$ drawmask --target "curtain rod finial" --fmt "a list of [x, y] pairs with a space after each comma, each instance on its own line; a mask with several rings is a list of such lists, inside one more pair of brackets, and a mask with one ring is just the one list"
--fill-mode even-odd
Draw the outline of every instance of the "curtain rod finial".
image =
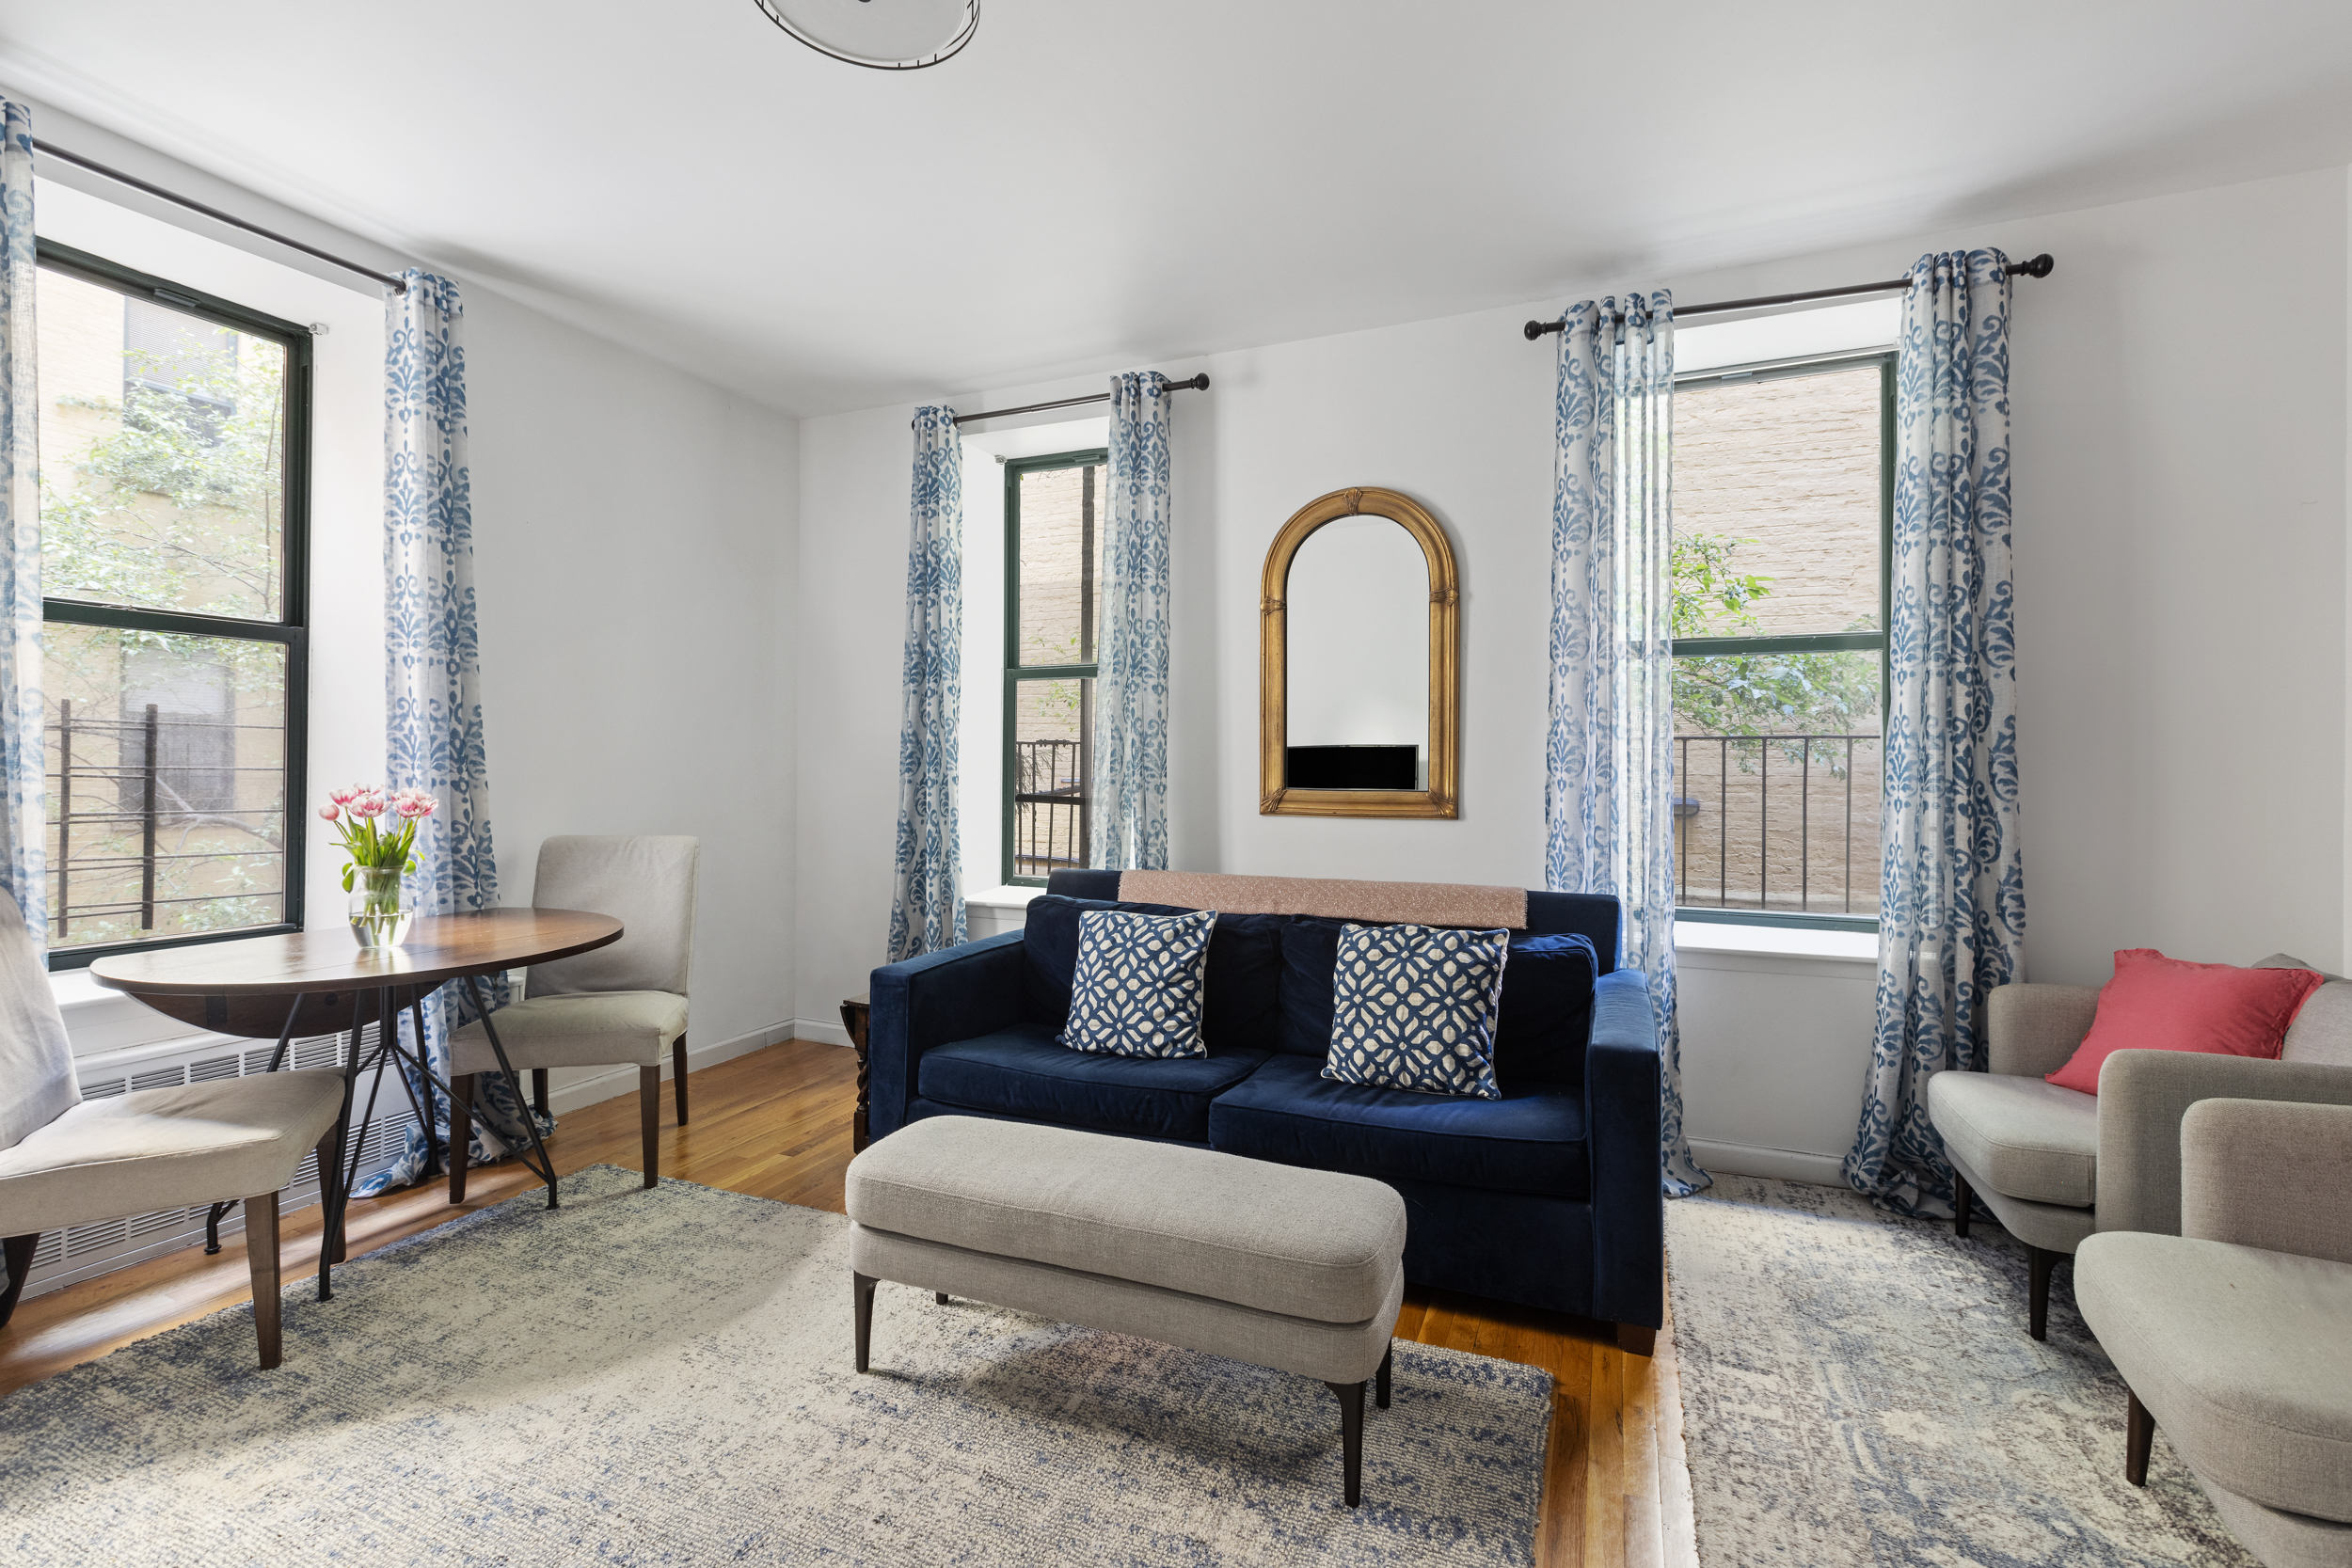
[[2050, 276], [2055, 266], [2054, 256], [2045, 252], [2036, 256], [2012, 270], [2036, 278], [2042, 278]]
[[1532, 342], [1537, 341], [1541, 336], [1564, 329], [1565, 320], [1548, 323], [1531, 320], [1524, 324], [1523, 334], [1526, 340]]

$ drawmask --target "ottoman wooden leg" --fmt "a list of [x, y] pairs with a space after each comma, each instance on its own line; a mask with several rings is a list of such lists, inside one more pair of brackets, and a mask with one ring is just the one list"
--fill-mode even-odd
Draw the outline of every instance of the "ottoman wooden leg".
[[1954, 1210], [1953, 1226], [1956, 1238], [1968, 1239], [1970, 1235], [1970, 1226], [1973, 1193], [1966, 1179], [1954, 1172]]
[[1375, 1402], [1378, 1409], [1390, 1409], [1391, 1404], [1391, 1375], [1393, 1350], [1391, 1342], [1377, 1371], [1375, 1381]]
[[868, 1369], [873, 1304], [878, 1277], [852, 1273], [855, 1328], [855, 1371], [865, 1373]]
[[1364, 1387], [1361, 1382], [1346, 1384], [1331, 1383], [1327, 1385], [1339, 1398], [1342, 1406], [1344, 1486], [1344, 1500], [1350, 1508], [1359, 1506], [1364, 1403]]
[[2140, 1402], [2136, 1393], [2128, 1393], [2126, 1474], [2127, 1481], [2136, 1487], [2144, 1487], [2155, 1425], [2153, 1416]]
[[936, 1305], [945, 1306], [949, 1304], [950, 1298], [947, 1292], [938, 1291], [934, 1293]]

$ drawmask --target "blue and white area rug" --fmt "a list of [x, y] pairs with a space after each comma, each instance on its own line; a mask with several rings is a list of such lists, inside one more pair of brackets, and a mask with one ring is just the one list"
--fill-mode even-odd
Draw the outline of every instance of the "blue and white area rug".
[[842, 1216], [674, 1181], [645, 1193], [636, 1173], [603, 1165], [568, 1179], [560, 1212], [529, 1194], [345, 1265], [325, 1307], [305, 1283], [287, 1291], [283, 1367], [256, 1370], [249, 1305], [159, 1336], [0, 1399], [0, 1557], [9, 1563], [289, 1564], [1060, 1563], [1529, 1564], [1532, 1559], [1550, 1405], [1550, 1377], [1517, 1364], [1398, 1342], [1391, 1410], [1368, 1410], [1361, 1509], [1342, 1503], [1338, 1402], [1319, 1382], [887, 1285], [878, 1294], [872, 1374], [853, 1373], [850, 1277]]
[[2026, 1336], [2026, 1263], [2022, 1246], [1992, 1224], [1959, 1241], [1947, 1223], [1910, 1220], [1874, 1211], [1867, 1199], [1845, 1190], [1727, 1176], [1702, 1195], [1668, 1205], [1669, 1274], [1700, 1568], [1867, 1564], [1879, 1568], [2255, 1568], [2159, 1432], [2144, 1491], [2123, 1481], [2125, 1386], [2073, 1307], [2070, 1263], [2058, 1265], [2043, 1344]]

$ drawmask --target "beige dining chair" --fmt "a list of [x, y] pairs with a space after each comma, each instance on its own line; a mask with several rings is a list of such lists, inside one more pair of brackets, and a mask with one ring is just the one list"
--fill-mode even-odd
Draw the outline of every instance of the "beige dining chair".
[[243, 1199], [261, 1368], [276, 1368], [281, 1361], [278, 1199], [308, 1149], [320, 1148], [342, 1115], [344, 1088], [342, 1072], [327, 1070], [281, 1071], [83, 1101], [65, 1029], [42, 963], [13, 896], [0, 891], [0, 1237], [5, 1237], [6, 1286], [0, 1296], [0, 1326], [12, 1316], [41, 1233], [89, 1222]]
[[[550, 1068], [638, 1065], [644, 1187], [659, 1181], [659, 1089], [662, 1062], [672, 1060], [677, 1124], [688, 1123], [687, 1053], [688, 1001], [698, 863], [698, 839], [681, 835], [611, 836], [577, 835], [548, 838], [539, 850], [533, 906], [591, 911], [620, 919], [624, 934], [609, 945], [528, 969], [525, 999], [496, 1009], [491, 1018], [512, 1068], [534, 1072], [539, 1108], [545, 1110], [545, 1074]], [[481, 1020], [458, 1029], [451, 1041], [452, 1143], [461, 1152], [474, 1098], [472, 1076], [500, 1067]], [[462, 1153], [450, 1164], [450, 1202], [464, 1200], [468, 1170]]]

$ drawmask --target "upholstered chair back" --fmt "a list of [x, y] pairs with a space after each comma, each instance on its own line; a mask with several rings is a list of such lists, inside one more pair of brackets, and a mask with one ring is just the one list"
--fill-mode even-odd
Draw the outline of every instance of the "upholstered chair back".
[[540, 849], [532, 903], [539, 907], [587, 911], [611, 915], [624, 923], [623, 938], [602, 948], [531, 968], [527, 990], [532, 997], [581, 992], [648, 990], [688, 994], [698, 864], [698, 839], [681, 835], [577, 835], [548, 838]]
[[2352, 981], [2332, 978], [2308, 996], [2287, 1031], [2280, 1054], [2281, 1060], [2352, 1067]]
[[58, 1117], [81, 1101], [67, 1033], [43, 963], [15, 899], [0, 890], [0, 1148], [11, 1148]]

